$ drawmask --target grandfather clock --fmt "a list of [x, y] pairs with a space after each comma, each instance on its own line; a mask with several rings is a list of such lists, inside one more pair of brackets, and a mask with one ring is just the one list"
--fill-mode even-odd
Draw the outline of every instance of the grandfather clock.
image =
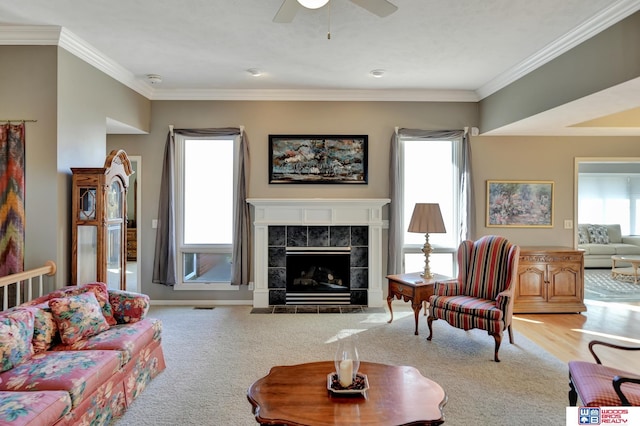
[[93, 281], [105, 282], [110, 289], [125, 289], [126, 261], [126, 219], [127, 215], [126, 194], [129, 182], [129, 176], [133, 173], [130, 161], [124, 150], [113, 150], [107, 157], [102, 168], [72, 168], [72, 284], [77, 285]]

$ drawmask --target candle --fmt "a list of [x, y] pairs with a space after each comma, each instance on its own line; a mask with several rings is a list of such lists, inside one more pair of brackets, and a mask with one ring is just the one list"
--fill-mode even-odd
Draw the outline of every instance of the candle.
[[347, 387], [351, 385], [353, 377], [353, 363], [352, 359], [345, 359], [340, 362], [339, 374], [338, 372], [340, 386]]

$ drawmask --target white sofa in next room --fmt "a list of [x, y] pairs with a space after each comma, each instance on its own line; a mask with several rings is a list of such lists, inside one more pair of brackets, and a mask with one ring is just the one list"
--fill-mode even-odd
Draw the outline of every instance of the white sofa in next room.
[[640, 236], [622, 235], [620, 224], [578, 224], [578, 248], [584, 251], [584, 264], [585, 268], [611, 268], [612, 264], [611, 260], [611, 256], [616, 255], [640, 255]]

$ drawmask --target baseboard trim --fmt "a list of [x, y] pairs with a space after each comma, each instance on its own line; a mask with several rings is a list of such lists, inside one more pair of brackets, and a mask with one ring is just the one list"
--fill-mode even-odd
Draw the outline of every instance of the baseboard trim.
[[226, 305], [231, 306], [253, 306], [253, 300], [151, 300], [151, 306], [222, 306]]

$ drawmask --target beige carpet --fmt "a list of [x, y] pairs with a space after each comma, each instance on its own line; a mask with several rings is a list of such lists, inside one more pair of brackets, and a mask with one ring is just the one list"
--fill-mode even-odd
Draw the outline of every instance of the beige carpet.
[[336, 335], [343, 330], [358, 332], [358, 345], [362, 360], [415, 367], [424, 375], [438, 382], [448, 394], [448, 402], [444, 409], [446, 425], [565, 425], [565, 407], [567, 403], [567, 369], [565, 365], [521, 335], [516, 334], [516, 345], [509, 344], [506, 336], [500, 352], [502, 363], [492, 362], [493, 338], [478, 330], [467, 332], [451, 327], [443, 321], [434, 322], [434, 341], [426, 342], [427, 329], [424, 317], [420, 318], [421, 336], [415, 336], [413, 315], [406, 304], [394, 304], [394, 322], [387, 325], [388, 313], [307, 314], [251, 314], [251, 307], [217, 307], [212, 310], [200, 310], [184, 307], [153, 307], [149, 316], [162, 319], [164, 325], [163, 338], [167, 369], [154, 380], [121, 418], [115, 422], [115, 426], [234, 425], [256, 425], [246, 393], [250, 383], [267, 374], [271, 366], [333, 359]]

